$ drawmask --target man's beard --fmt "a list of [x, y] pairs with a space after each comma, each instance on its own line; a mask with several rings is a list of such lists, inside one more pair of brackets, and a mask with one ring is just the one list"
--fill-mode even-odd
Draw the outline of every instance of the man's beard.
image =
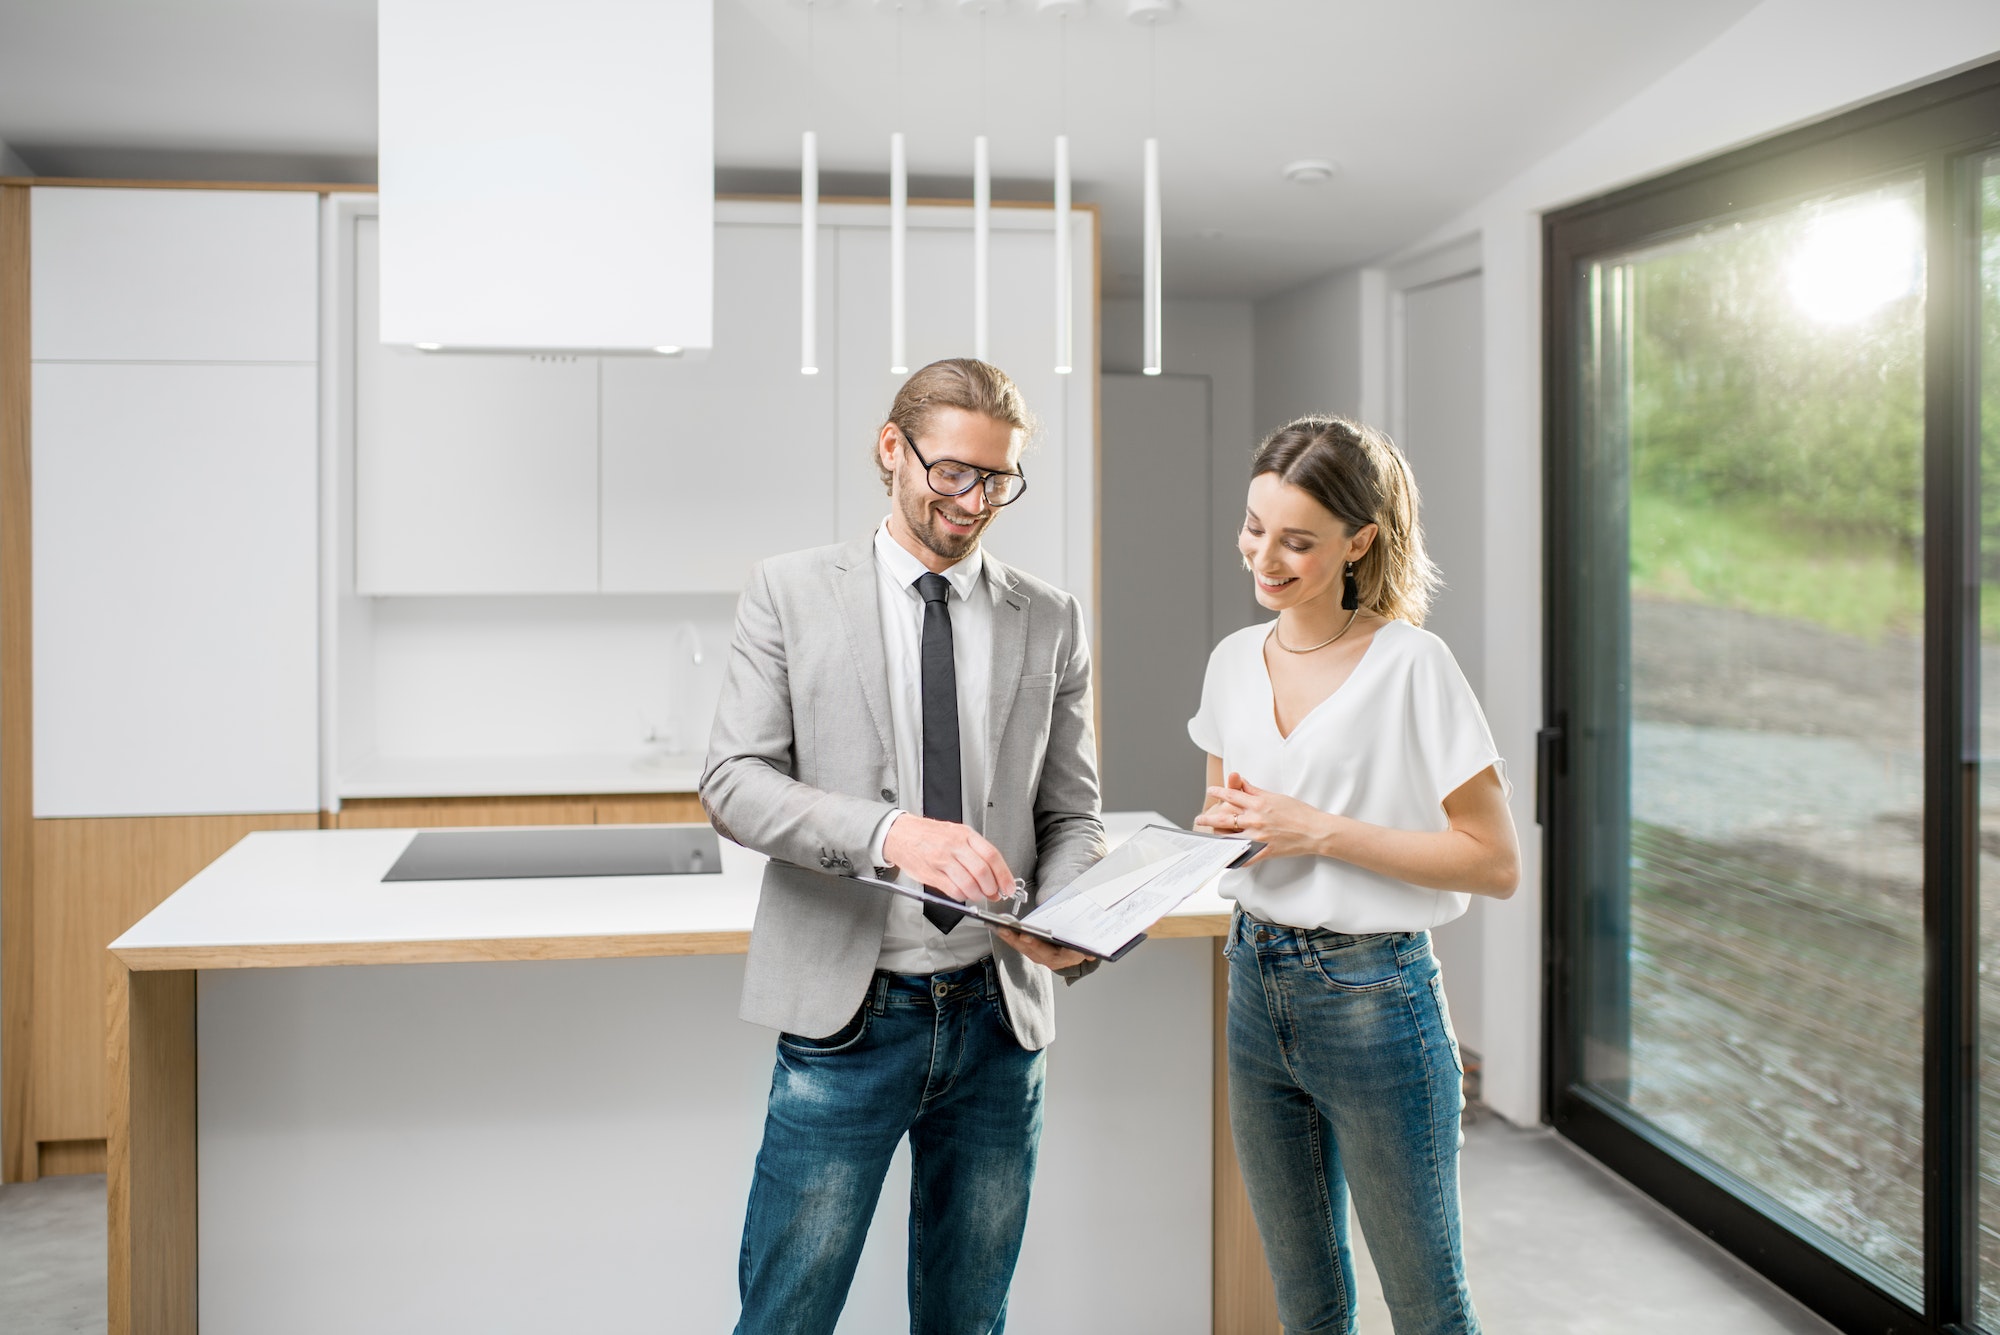
[[974, 517], [974, 528], [963, 536], [944, 529], [935, 521], [932, 505], [918, 496], [906, 497], [903, 503], [903, 514], [907, 525], [917, 540], [939, 557], [954, 562], [972, 553], [992, 516], [991, 510]]

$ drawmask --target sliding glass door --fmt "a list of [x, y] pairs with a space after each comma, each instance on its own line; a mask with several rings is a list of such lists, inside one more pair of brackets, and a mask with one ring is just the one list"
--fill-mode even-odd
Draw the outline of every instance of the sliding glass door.
[[[2000, 597], [1981, 599], [1983, 582], [2000, 579], [2000, 402], [1994, 384], [2000, 180], [1986, 146], [2000, 136], [2000, 70], [1980, 70], [1948, 85], [1549, 218], [1548, 720], [1542, 763], [1549, 888], [1550, 1110], [1555, 1125], [1848, 1329], [1929, 1331], [1977, 1318], [2000, 1330], [2000, 1114], [1977, 1120], [1979, 1081], [2000, 1081], [2000, 956], [1976, 945], [1981, 895], [2000, 897], [2000, 778], [1981, 769], [1982, 733], [2000, 741], [2000, 667]], [[2000, 902], [1984, 919], [2000, 945]]]

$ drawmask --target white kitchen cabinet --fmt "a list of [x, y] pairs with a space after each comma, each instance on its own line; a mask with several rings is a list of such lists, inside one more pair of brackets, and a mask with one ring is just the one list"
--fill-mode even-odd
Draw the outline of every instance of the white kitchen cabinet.
[[66, 188], [36, 188], [31, 194], [32, 357], [38, 361], [314, 362], [318, 357], [318, 201], [311, 192]]
[[355, 475], [356, 589], [363, 594], [573, 593], [598, 590], [598, 364], [595, 358], [437, 354], [385, 347], [379, 340], [379, 246], [375, 219], [359, 219], [355, 241]]
[[[1094, 409], [1089, 396], [1096, 377], [1087, 372], [1067, 376], [1055, 374], [1053, 319], [1054, 256], [1049, 213], [1002, 211], [996, 213], [990, 253], [989, 359], [1017, 382], [1040, 428], [1021, 459], [1029, 490], [991, 524], [985, 544], [997, 557], [1090, 599]], [[840, 230], [840, 440], [864, 445], [838, 452], [838, 527], [843, 538], [863, 534], [886, 514], [888, 503], [865, 444], [878, 430], [904, 377], [889, 371], [888, 234], [881, 226], [843, 226]], [[968, 209], [915, 210], [907, 244], [907, 346], [911, 371], [940, 358], [972, 355], [971, 238]], [[1076, 364], [1085, 368], [1096, 365], [1089, 215], [1079, 214], [1074, 317]]]
[[317, 808], [317, 370], [311, 366], [39, 363], [33, 370], [33, 515], [34, 809], [38, 817], [311, 811]]
[[[833, 494], [837, 454], [846, 442], [836, 434], [836, 371], [846, 351], [836, 347], [834, 232], [822, 228], [818, 261], [821, 370], [810, 377], [799, 372], [799, 233], [796, 226], [732, 222], [716, 227], [717, 319], [715, 350], [704, 360], [605, 358], [602, 370], [602, 589], [607, 592], [671, 593], [740, 590], [755, 562], [776, 553], [835, 541]], [[866, 441], [855, 437], [851, 449], [860, 458]]]

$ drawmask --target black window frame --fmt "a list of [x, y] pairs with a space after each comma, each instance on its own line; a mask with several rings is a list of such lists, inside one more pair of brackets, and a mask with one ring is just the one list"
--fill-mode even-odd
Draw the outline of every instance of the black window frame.
[[[1977, 1330], [1977, 1123], [1979, 642], [1977, 569], [1979, 457], [1979, 176], [1981, 159], [2000, 147], [2000, 60], [1543, 216], [1544, 604], [1544, 722], [1538, 757], [1537, 814], [1543, 837], [1543, 1117], [1562, 1134], [1845, 1331], [1895, 1335]], [[1917, 169], [1925, 181], [1924, 562], [1924, 1269], [1921, 1311], [1786, 1225], [1786, 1209], [1745, 1183], [1730, 1181], [1585, 1091], [1576, 1057], [1584, 1014], [1573, 988], [1582, 951], [1581, 831], [1570, 781], [1567, 720], [1582, 683], [1578, 531], [1584, 442], [1578, 409], [1578, 278], [1587, 262], [1713, 222]]]

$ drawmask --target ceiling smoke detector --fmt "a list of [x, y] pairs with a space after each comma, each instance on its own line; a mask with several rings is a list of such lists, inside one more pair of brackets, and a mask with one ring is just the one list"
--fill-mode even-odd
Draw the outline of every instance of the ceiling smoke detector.
[[1305, 159], [1292, 162], [1282, 169], [1283, 176], [1292, 183], [1303, 185], [1320, 185], [1331, 181], [1339, 172], [1338, 164], [1326, 159]]

